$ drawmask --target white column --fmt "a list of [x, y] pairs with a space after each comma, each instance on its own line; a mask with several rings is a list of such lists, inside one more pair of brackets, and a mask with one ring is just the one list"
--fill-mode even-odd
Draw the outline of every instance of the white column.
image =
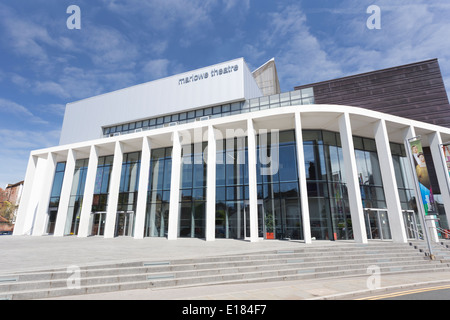
[[42, 181], [40, 190], [35, 190], [36, 192], [40, 192], [40, 196], [36, 214], [36, 218], [34, 226], [32, 236], [39, 236], [43, 235], [46, 231], [46, 223], [48, 220], [48, 212], [49, 204], [52, 188], [56, 166], [56, 154], [49, 152], [46, 161], [44, 175]]
[[350, 118], [348, 113], [345, 113], [339, 117], [339, 126], [345, 169], [349, 200], [350, 211], [352, 220], [352, 227], [354, 236], [354, 240], [358, 243], [367, 243], [367, 236], [365, 228], [364, 216], [357, 170], [354, 147], [351, 127]]
[[208, 125], [208, 140], [207, 163], [207, 187], [206, 194], [207, 198], [206, 203], [206, 241], [215, 241], [215, 231], [216, 209], [216, 142], [214, 129], [212, 125]]
[[403, 216], [398, 189], [393, 163], [385, 121], [386, 120], [379, 120], [375, 125], [375, 137], [378, 157], [379, 161], [387, 207], [392, 239], [394, 242], [403, 243], [407, 243], [407, 237], [404, 224]]
[[168, 230], [168, 240], [176, 240], [178, 235], [179, 209], [179, 201], [181, 166], [181, 150], [180, 135], [178, 131], [174, 131], [172, 139], [173, 143], [172, 156], [172, 163], [171, 182], [170, 203], [169, 207]]
[[110, 180], [107, 210], [105, 228], [104, 238], [114, 238], [115, 234], [117, 211], [120, 185], [121, 175], [123, 160], [123, 150], [122, 145], [120, 141], [116, 141], [115, 146], [114, 157]]
[[89, 225], [92, 206], [95, 186], [95, 181], [97, 173], [98, 161], [98, 151], [96, 146], [91, 146], [85, 184], [85, 188], [83, 196], [83, 202], [81, 210], [80, 218], [80, 222], [78, 234], [78, 237], [86, 237], [90, 234]]
[[300, 189], [300, 195], [302, 215], [303, 234], [305, 243], [309, 244], [312, 243], [311, 237], [310, 218], [308, 196], [306, 177], [306, 171], [305, 166], [303, 144], [302, 127], [301, 123], [300, 112], [295, 112], [295, 128], [296, 142], [297, 152], [298, 174]]
[[256, 144], [256, 137], [255, 133], [252, 119], [247, 119], [248, 143], [248, 155], [249, 185], [249, 197], [250, 239], [251, 242], [258, 242], [258, 215], [257, 192], [257, 176], [256, 167], [257, 163]]
[[66, 223], [69, 204], [75, 168], [76, 157], [76, 153], [73, 149], [69, 149], [67, 158], [66, 165], [62, 187], [56, 222], [54, 236], [64, 236], [65, 227]]
[[138, 193], [136, 209], [136, 216], [134, 236], [135, 239], [142, 239], [144, 236], [144, 231], [146, 214], [147, 200], [147, 196], [149, 180], [149, 175], [151, 155], [151, 143], [148, 137], [143, 137], [142, 147], [139, 180]]
[[450, 195], [448, 181], [449, 181], [448, 172], [441, 144], [442, 144], [441, 136], [439, 132], [435, 132], [429, 135], [430, 148], [432, 156], [437, 178], [440, 190], [448, 224], [450, 225]]
[[27, 167], [26, 174], [24, 181], [24, 185], [21, 199], [18, 210], [14, 228], [13, 235], [23, 235], [27, 234], [32, 227], [33, 221], [33, 211], [32, 198], [35, 193], [33, 187], [36, 180], [36, 175], [38, 158], [34, 156], [30, 155]]

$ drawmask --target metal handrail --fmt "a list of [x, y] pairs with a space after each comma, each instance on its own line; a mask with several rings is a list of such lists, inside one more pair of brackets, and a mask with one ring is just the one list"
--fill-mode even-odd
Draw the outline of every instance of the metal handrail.
[[424, 240], [423, 232], [422, 234], [418, 229], [412, 228], [408, 226], [405, 227], [410, 230], [416, 237], [415, 239], [422, 240]]
[[437, 228], [435, 229], [439, 232], [437, 233], [442, 233], [447, 235], [450, 239], [450, 231], [446, 229], [444, 229], [440, 227], [435, 226], [434, 228]]

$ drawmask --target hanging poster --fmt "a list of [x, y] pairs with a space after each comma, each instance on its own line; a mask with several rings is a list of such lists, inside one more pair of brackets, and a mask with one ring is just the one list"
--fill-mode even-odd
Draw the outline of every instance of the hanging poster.
[[450, 177], [450, 145], [443, 145], [443, 151], [447, 167], [447, 170]]
[[421, 141], [418, 139], [413, 141], [409, 141], [414, 162], [416, 174], [419, 183], [420, 191], [425, 211], [425, 215], [432, 214], [437, 214], [436, 205], [434, 200], [432, 188], [426, 164], [422, 146]]

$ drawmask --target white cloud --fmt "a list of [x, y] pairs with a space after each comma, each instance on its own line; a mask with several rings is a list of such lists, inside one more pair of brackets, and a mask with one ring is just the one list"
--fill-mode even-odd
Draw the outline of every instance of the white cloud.
[[44, 131], [22, 130], [14, 130], [0, 129], [0, 141], [2, 141], [2, 146], [0, 149], [0, 172], [0, 187], [4, 187], [9, 183], [13, 183], [24, 180], [30, 152], [33, 150], [49, 147], [57, 144], [59, 138], [60, 132], [59, 130]]
[[12, 101], [6, 99], [0, 98], [0, 114], [3, 114], [4, 119], [7, 119], [8, 115], [18, 117], [22, 121], [29, 121], [36, 124], [48, 124], [48, 122], [35, 115], [24, 106]]
[[168, 69], [170, 62], [168, 59], [154, 59], [156, 60], [151, 60], [146, 63], [143, 68], [143, 73], [146, 78], [150, 80], [162, 78], [168, 76]]
[[283, 91], [292, 90], [295, 85], [313, 82], [325, 78], [334, 77], [341, 74], [340, 64], [332, 60], [329, 55], [322, 46], [318, 38], [311, 33], [308, 26], [306, 16], [299, 6], [292, 5], [282, 9], [281, 11], [270, 13], [267, 19], [269, 21], [267, 31], [266, 29], [258, 46], [259, 50], [262, 50], [274, 52], [278, 72]]

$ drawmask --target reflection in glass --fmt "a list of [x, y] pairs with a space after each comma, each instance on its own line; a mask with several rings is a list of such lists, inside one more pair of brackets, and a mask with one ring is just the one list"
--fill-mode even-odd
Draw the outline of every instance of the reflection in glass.
[[172, 162], [172, 147], [165, 148], [153, 149], [151, 153], [151, 157], [147, 201], [146, 218], [145, 222], [144, 235], [146, 237], [167, 237], [168, 227], [169, 204]]
[[316, 130], [304, 130], [303, 134], [304, 154], [308, 195], [308, 201], [310, 214], [311, 234], [313, 238], [323, 240], [340, 240], [353, 239], [351, 217], [348, 202], [348, 197], [344, 171], [342, 149], [340, 145], [340, 138], [339, 133]]

